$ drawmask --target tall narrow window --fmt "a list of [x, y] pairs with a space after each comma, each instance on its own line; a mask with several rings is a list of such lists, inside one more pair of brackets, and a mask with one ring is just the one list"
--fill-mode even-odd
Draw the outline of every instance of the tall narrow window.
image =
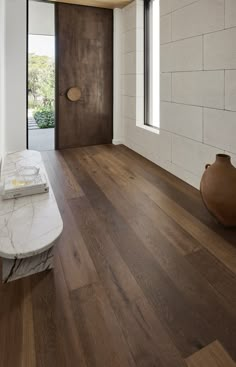
[[145, 124], [151, 126], [158, 128], [160, 127], [160, 15], [159, 0], [145, 0]]

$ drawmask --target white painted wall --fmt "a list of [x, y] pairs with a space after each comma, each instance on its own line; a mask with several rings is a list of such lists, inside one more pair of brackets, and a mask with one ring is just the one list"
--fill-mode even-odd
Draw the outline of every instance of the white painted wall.
[[236, 20], [233, 16], [236, 12], [236, 1], [232, 0], [168, 0], [160, 0], [161, 14], [161, 97], [160, 130], [155, 130], [144, 126], [143, 113], [143, 1], [137, 0], [122, 10], [123, 26], [122, 34], [124, 46], [122, 50], [123, 68], [122, 72], [123, 86], [121, 91], [123, 103], [122, 113], [124, 126], [124, 144], [199, 189], [200, 179], [206, 163], [214, 161], [216, 153], [225, 151], [230, 153], [236, 165]]
[[122, 44], [123, 39], [122, 38], [122, 34], [123, 18], [121, 9], [114, 9], [114, 63], [113, 61], [114, 69], [113, 75], [114, 81], [114, 87], [113, 98], [114, 102], [113, 109], [113, 144], [119, 144], [123, 143], [124, 139], [124, 130], [122, 114], [121, 115], [122, 107], [122, 96], [121, 92], [122, 80], [122, 67], [123, 67], [121, 54]]
[[[5, 114], [5, 124], [2, 124], [3, 118], [1, 112], [1, 127], [0, 132], [3, 137], [2, 131], [5, 130], [5, 151], [9, 152], [21, 150], [26, 148], [26, 51], [26, 28], [27, 24], [26, 11], [27, 0], [7, 0], [5, 7], [5, 66]], [[36, 8], [47, 9], [38, 13], [39, 18], [37, 24], [41, 23], [45, 27], [48, 23], [50, 18], [50, 30], [47, 31], [54, 34], [54, 28], [52, 33], [52, 25], [54, 25], [54, 6], [40, 3], [37, 3], [36, 7], [34, 7], [34, 18], [36, 15]], [[1, 21], [1, 27], [3, 27], [3, 23]], [[2, 5], [3, 0], [0, 0]], [[4, 109], [0, 108], [2, 112]]]
[[54, 4], [50, 4], [38, 2], [31, 0], [29, 3], [29, 34], [36, 35], [43, 35], [54, 36], [55, 34], [54, 23]]
[[6, 36], [5, 59], [6, 64], [5, 81], [6, 85], [5, 92], [5, 150], [8, 152], [26, 149], [26, 23], [26, 0], [6, 0], [6, 13], [5, 17], [6, 31]]
[[4, 112], [5, 108], [4, 104], [5, 98], [5, 56], [4, 52], [5, 48], [5, 0], [0, 0], [0, 169], [1, 167], [1, 161], [4, 154], [5, 148], [5, 114]]

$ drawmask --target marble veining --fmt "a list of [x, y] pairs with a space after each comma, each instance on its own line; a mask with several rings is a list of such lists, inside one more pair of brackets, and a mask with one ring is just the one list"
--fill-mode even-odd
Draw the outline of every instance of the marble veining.
[[[13, 259], [20, 259], [36, 255], [46, 251], [53, 246], [54, 241], [58, 238], [62, 231], [63, 225], [60, 213], [49, 181], [49, 193], [45, 193], [36, 195], [9, 200], [2, 200], [0, 196], [0, 256], [4, 258]], [[27, 150], [7, 155], [4, 161], [2, 172], [2, 179], [6, 175], [14, 173], [20, 168], [24, 166], [36, 166], [40, 167], [40, 171], [45, 173], [48, 180], [46, 171], [39, 152]]]
[[2, 264], [2, 283], [8, 283], [15, 280], [19, 279], [41, 272], [53, 269], [53, 248], [51, 247], [50, 249], [44, 252], [34, 256], [22, 259], [3, 259]]

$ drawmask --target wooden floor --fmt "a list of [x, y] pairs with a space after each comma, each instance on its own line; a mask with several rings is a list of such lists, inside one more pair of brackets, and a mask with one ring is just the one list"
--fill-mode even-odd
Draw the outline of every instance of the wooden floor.
[[202, 204], [199, 192], [123, 146], [99, 146], [86, 148], [42, 153], [64, 222], [64, 231], [55, 249], [55, 270], [5, 285], [0, 287], [0, 367], [172, 367], [236, 367], [236, 230], [225, 230], [214, 222]]

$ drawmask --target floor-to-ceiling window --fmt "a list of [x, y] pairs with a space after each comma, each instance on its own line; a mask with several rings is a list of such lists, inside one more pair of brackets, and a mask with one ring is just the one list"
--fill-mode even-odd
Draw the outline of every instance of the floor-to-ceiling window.
[[158, 128], [160, 127], [160, 27], [159, 0], [145, 0], [145, 68], [145, 124]]
[[29, 0], [29, 21], [28, 48], [28, 148], [40, 151], [49, 150], [53, 150], [55, 145], [55, 57], [55, 46], [54, 23], [54, 5]]

